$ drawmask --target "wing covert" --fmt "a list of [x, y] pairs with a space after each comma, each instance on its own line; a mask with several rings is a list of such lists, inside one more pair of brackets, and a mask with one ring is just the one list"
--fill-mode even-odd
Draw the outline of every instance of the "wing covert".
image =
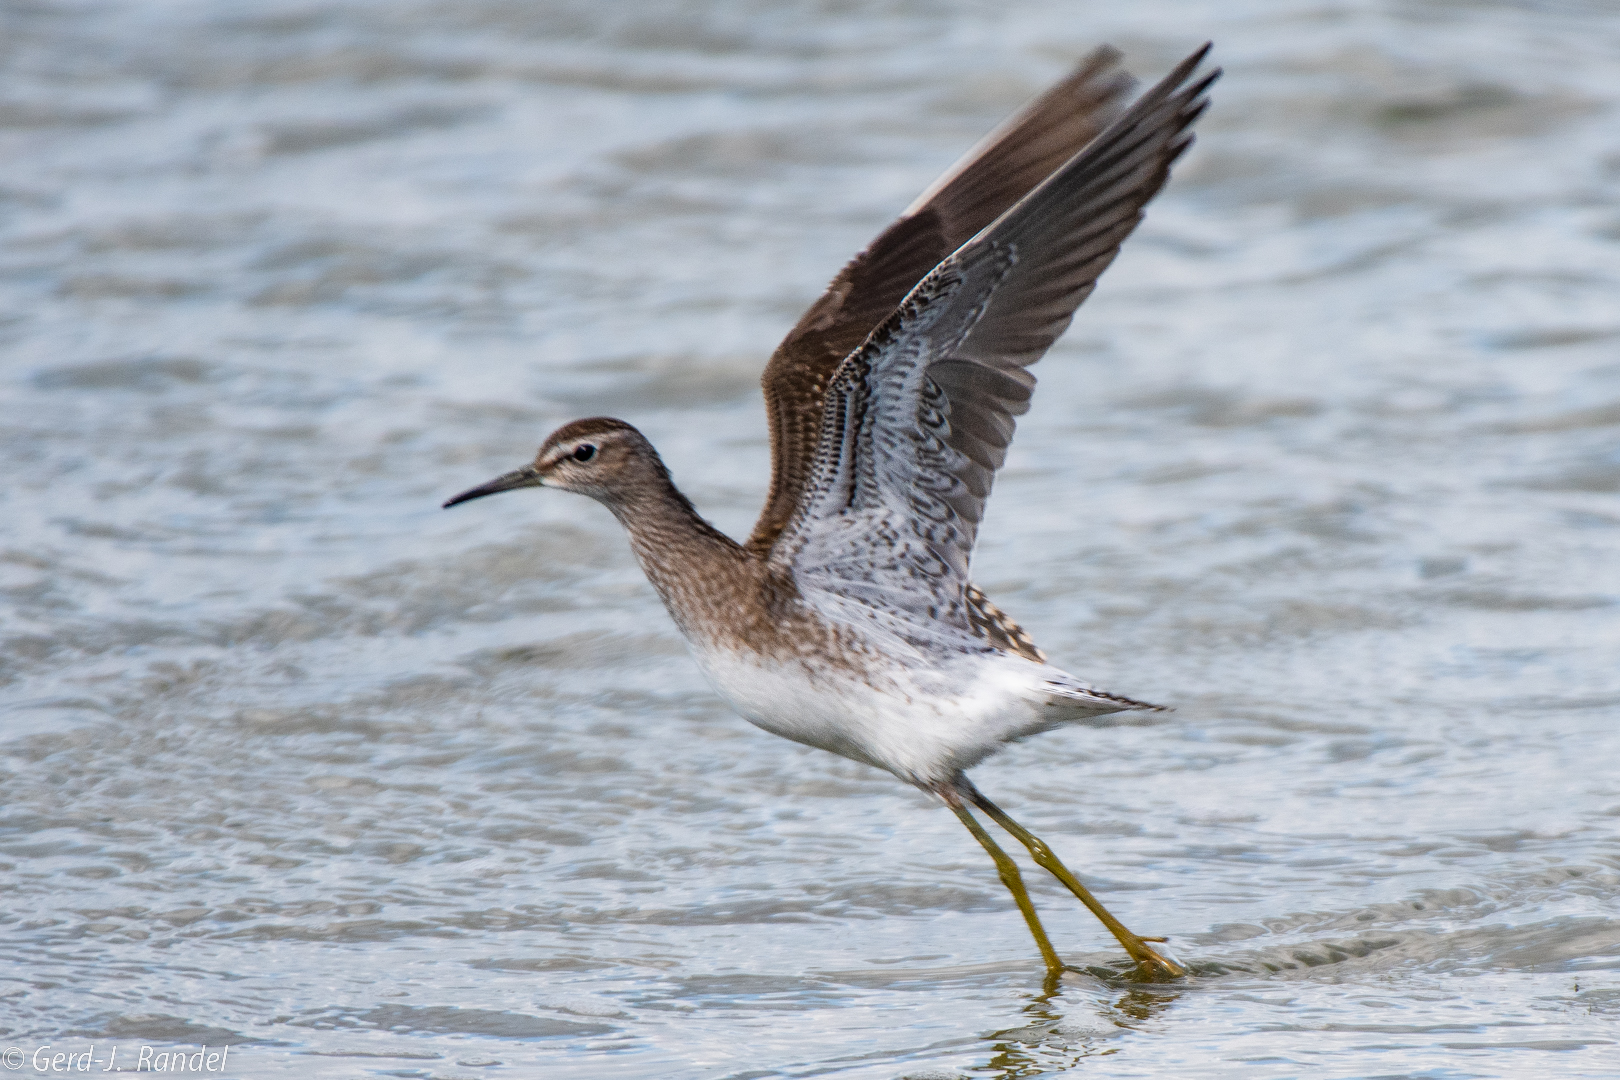
[[792, 514], [809, 473], [820, 433], [825, 389], [837, 366], [893, 311], [925, 274], [1036, 186], [1116, 118], [1134, 80], [1117, 66], [1121, 55], [1105, 45], [1088, 56], [1066, 77], [984, 138], [931, 186], [864, 250], [848, 263], [777, 348], [761, 378], [772, 439], [772, 483], [768, 500], [748, 544], [757, 550], [768, 550]]

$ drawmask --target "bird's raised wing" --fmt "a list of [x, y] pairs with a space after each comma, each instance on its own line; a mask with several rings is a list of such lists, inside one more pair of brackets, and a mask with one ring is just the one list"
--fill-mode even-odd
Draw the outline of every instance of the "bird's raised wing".
[[871, 619], [907, 640], [936, 639], [947, 626], [952, 637], [976, 639], [967, 598], [969, 560], [987, 495], [1014, 432], [1014, 417], [1027, 411], [1035, 380], [1027, 370], [1063, 331], [1167, 178], [1170, 165], [1192, 141], [1188, 129], [1208, 104], [1203, 94], [1220, 72], [1195, 76], [1207, 44], [1136, 102], [1099, 137], [928, 274], [871, 336], [838, 367], [826, 391], [816, 456], [800, 503], [769, 554], [774, 566], [792, 575], [803, 597], [851, 617]]
[[821, 429], [825, 388], [838, 365], [892, 312], [924, 275], [1052, 173], [1116, 118], [1134, 81], [1118, 67], [1119, 52], [1105, 46], [1092, 53], [1073, 72], [986, 137], [930, 187], [840, 273], [774, 352], [762, 379], [772, 438], [773, 478], [769, 497], [748, 546], [768, 550], [793, 512], [811, 468]]

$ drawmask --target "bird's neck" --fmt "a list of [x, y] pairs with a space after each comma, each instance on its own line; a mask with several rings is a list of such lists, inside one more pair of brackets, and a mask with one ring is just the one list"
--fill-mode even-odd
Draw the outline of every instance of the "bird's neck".
[[636, 558], [680, 629], [690, 639], [711, 635], [733, 618], [739, 605], [747, 603], [750, 585], [756, 581], [756, 557], [702, 518], [661, 467], [625, 499], [607, 503], [625, 528]]

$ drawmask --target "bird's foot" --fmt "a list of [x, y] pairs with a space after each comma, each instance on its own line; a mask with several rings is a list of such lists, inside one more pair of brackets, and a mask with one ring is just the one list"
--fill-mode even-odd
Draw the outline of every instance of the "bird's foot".
[[1150, 947], [1146, 942], [1165, 943], [1165, 938], [1142, 938], [1132, 935], [1130, 940], [1121, 941], [1137, 966], [1134, 976], [1137, 980], [1151, 982], [1172, 982], [1188, 976], [1188, 970], [1180, 964], [1166, 957]]

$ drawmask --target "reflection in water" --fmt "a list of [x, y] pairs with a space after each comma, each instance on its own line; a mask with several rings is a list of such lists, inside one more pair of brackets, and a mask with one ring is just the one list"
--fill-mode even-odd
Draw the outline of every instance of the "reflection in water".
[[1060, 988], [1049, 986], [1020, 1009], [1027, 1022], [1022, 1026], [998, 1031], [986, 1038], [991, 1045], [988, 1059], [967, 1071], [1001, 1080], [1017, 1080], [1060, 1073], [1086, 1059], [1121, 1053], [1123, 1047], [1117, 1040], [1124, 1031], [1144, 1030], [1146, 1021], [1167, 1013], [1184, 992], [1175, 987], [1160, 985], [1127, 988], [1110, 1003], [1105, 995], [1092, 1003], [1095, 1018], [1088, 1023], [1074, 1016], [1082, 1005], [1078, 994], [1066, 1001]]
[[1181, 995], [1179, 991], [1165, 987], [1132, 987], [1115, 1001], [1112, 1008], [1129, 1019], [1119, 1021], [1122, 1027], [1133, 1027], [1166, 1011]]

